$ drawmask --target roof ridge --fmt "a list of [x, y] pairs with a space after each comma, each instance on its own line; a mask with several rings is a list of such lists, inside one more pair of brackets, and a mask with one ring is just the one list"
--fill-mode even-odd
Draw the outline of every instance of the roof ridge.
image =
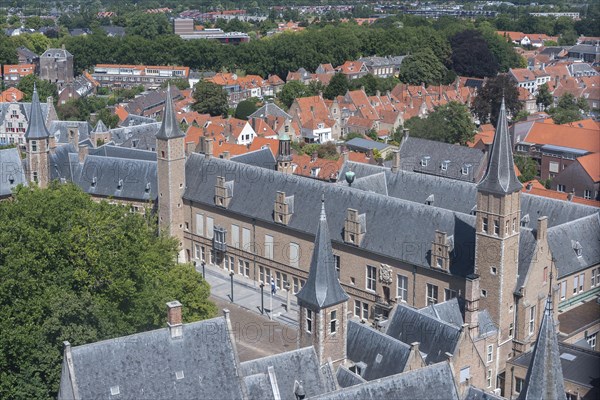
[[365, 324], [359, 322], [354, 320], [355, 319], [350, 319], [349, 318], [348, 323], [352, 323], [357, 325], [363, 327], [371, 332], [373, 332], [382, 337], [384, 337], [398, 343], [399, 344], [409, 349], [412, 347], [410, 345], [392, 336], [386, 334]]

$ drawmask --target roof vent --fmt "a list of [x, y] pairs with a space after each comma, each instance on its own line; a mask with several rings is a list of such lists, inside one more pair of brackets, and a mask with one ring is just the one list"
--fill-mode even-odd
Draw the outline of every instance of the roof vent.
[[421, 159], [421, 163], [420, 161], [421, 166], [425, 167], [428, 166], [429, 160], [432, 158], [429, 156], [423, 156]]
[[572, 246], [577, 256], [578, 257], [582, 257], [582, 248], [581, 244], [577, 241], [572, 241]]
[[354, 182], [355, 178], [355, 173], [351, 171], [347, 171], [345, 174], [345, 179], [349, 186]]
[[8, 178], [9, 184], [12, 184], [10, 185], [14, 184], [15, 180], [14, 176], [13, 175], [9, 175]]
[[434, 203], [434, 194], [430, 194], [426, 200], [425, 203], [427, 205], [433, 205]]
[[575, 355], [568, 353], [562, 353], [560, 356], [561, 359], [564, 359], [568, 361], [574, 361], [577, 357]]
[[179, 380], [183, 379], [184, 377], [184, 371], [182, 370], [180, 371], [176, 371], [175, 376], [176, 374], [176, 379]]
[[117, 189], [121, 190], [123, 185], [123, 180], [121, 179], [119, 179], [117, 187]]
[[146, 185], [145, 190], [146, 193], [149, 193], [150, 192], [151, 184], [149, 181]]
[[380, 353], [378, 353], [375, 360], [375, 363], [380, 363], [382, 361], [383, 357]]
[[92, 179], [91, 186], [94, 187], [96, 186], [97, 182], [97, 177], [94, 176]]
[[120, 389], [118, 385], [116, 386], [112, 386], [110, 389], [111, 395], [114, 396], [119, 395], [120, 393]]

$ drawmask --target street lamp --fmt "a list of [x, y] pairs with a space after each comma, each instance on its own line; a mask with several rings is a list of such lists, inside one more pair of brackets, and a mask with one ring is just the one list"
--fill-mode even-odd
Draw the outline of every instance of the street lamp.
[[231, 297], [231, 302], [234, 302], [233, 291], [234, 280], [233, 282], [234, 273], [233, 270], [229, 275], [230, 275], [231, 287], [231, 292], [230, 299]]
[[202, 275], [205, 280], [205, 267], [206, 263], [203, 261], [201, 262], [202, 270]]
[[261, 314], [264, 314], [264, 286], [265, 286], [263, 282], [260, 283], [261, 295]]

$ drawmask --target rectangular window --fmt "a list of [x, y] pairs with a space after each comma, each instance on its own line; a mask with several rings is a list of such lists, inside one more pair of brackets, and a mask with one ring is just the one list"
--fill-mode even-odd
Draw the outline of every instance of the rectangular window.
[[576, 274], [573, 279], [573, 294], [575, 294], [577, 293], [578, 285], [579, 287], [578, 281], [578, 277]]
[[312, 311], [307, 309], [306, 320], [306, 332], [311, 333], [312, 331]]
[[337, 330], [337, 312], [336, 310], [332, 310], [330, 314], [330, 332], [331, 334], [335, 334]]
[[295, 268], [299, 268], [299, 254], [300, 250], [299, 249], [299, 245], [296, 243], [291, 242], [289, 246], [289, 258], [290, 266]]
[[505, 234], [508, 235], [509, 233], [509, 221], [507, 221], [509, 220], [505, 221]]
[[340, 256], [338, 255], [333, 255], [334, 259], [334, 265], [336, 270], [338, 281], [340, 278], [340, 273], [341, 269], [340, 260]]
[[376, 267], [367, 265], [366, 274], [366, 289], [369, 290], [375, 291], [376, 289]]
[[362, 318], [364, 319], [368, 319], [369, 315], [369, 304], [365, 302], [363, 302], [362, 305], [362, 309], [363, 313]]
[[428, 282], [427, 287], [426, 303], [429, 307], [429, 305], [436, 304], [438, 301], [438, 287], [437, 285], [429, 284]]
[[567, 286], [567, 281], [563, 281], [562, 283], [561, 281], [561, 289], [560, 300], [565, 300], [566, 296]]
[[31, 151], [35, 152], [36, 150], [37, 152], [37, 141], [31, 141]]
[[259, 281], [263, 283], [266, 283], [265, 276], [265, 271], [263, 266], [259, 266]]
[[293, 293], [295, 294], [299, 292], [299, 282], [298, 278], [294, 277], [293, 280]]
[[212, 239], [214, 235], [214, 219], [211, 217], [207, 217], [206, 220], [206, 237], [210, 239]]
[[487, 374], [487, 387], [490, 388], [491, 388], [492, 384], [492, 369], [488, 369]]
[[204, 236], [204, 218], [203, 214], [197, 213], [196, 216], [196, 234], [202, 236]]
[[588, 335], [586, 339], [592, 350], [595, 350], [596, 345], [597, 333], [593, 333], [595, 334]]
[[546, 283], [548, 278], [548, 267], [544, 267], [543, 274], [543, 282]]
[[559, 184], [557, 186], [557, 191], [560, 192], [565, 192], [566, 190], [566, 189], [565, 185]]
[[397, 298], [398, 300], [406, 302], [408, 297], [408, 277], [398, 274], [397, 277]]
[[265, 258], [273, 260], [273, 236], [267, 235], [265, 235], [265, 239], [264, 248]]
[[361, 303], [359, 300], [355, 300], [354, 303], [354, 316], [355, 316], [359, 318], [361, 317]]
[[586, 199], [591, 199], [592, 197], [592, 192], [593, 191], [585, 189], [583, 193], [584, 193], [583, 196]]
[[463, 383], [470, 379], [470, 367], [465, 367], [460, 369], [460, 383]]
[[488, 232], [488, 219], [487, 217], [483, 217], [482, 220], [482, 231], [486, 233]]
[[196, 259], [200, 259], [201, 257], [200, 248], [201, 248], [199, 244], [194, 244], [194, 258]]
[[488, 363], [493, 361], [493, 345], [488, 345], [487, 348], [487, 358], [486, 358]]
[[235, 248], [238, 248], [239, 246], [239, 227], [238, 225], [232, 224], [231, 227], [231, 246]]
[[558, 173], [559, 171], [559, 164], [558, 162], [550, 161], [549, 164], [549, 172]]
[[593, 269], [591, 272], [590, 288], [591, 287], [593, 288], [595, 285], [595, 281], [596, 269]]
[[243, 250], [248, 252], [252, 252], [251, 245], [251, 233], [249, 229], [243, 227], [242, 232], [242, 248]]
[[536, 306], [534, 305], [532, 306], [531, 306], [529, 314], [529, 335], [533, 334], [535, 330], [535, 314]]
[[499, 222], [496, 220], [494, 220], [494, 235], [499, 235], [500, 229]]
[[520, 393], [523, 389], [524, 385], [524, 379], [520, 378], [516, 378], [515, 383], [515, 391], [516, 393]]
[[516, 232], [516, 218], [513, 218], [512, 227], [512, 231], [513, 233]]
[[234, 270], [234, 257], [232, 256], [229, 256], [225, 257], [225, 267], [228, 271], [233, 272]]
[[579, 291], [580, 293], [583, 292], [584, 288], [584, 285], [585, 273], [583, 273], [579, 275]]
[[250, 273], [250, 265], [249, 261], [248, 261], [240, 259], [238, 261], [238, 273], [244, 276], [248, 277]]
[[511, 339], [513, 337], [514, 323], [510, 323], [509, 327], [509, 331], [508, 335]]
[[444, 291], [444, 296], [445, 296], [444, 300], [447, 301], [457, 297], [457, 292], [454, 290], [447, 288], [445, 288]]

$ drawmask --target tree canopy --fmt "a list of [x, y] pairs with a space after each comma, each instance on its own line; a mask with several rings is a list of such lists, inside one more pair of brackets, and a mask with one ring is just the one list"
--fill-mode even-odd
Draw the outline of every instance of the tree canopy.
[[340, 73], [336, 73], [331, 79], [329, 83], [323, 92], [323, 96], [328, 99], [332, 100], [338, 96], [342, 96], [345, 95], [349, 88], [349, 82], [346, 76]]
[[440, 84], [444, 81], [447, 71], [446, 67], [442, 63], [436, 56], [432, 50], [428, 48], [424, 48], [418, 52], [405, 58], [400, 66], [399, 77], [402, 82], [414, 85], [419, 85], [423, 83], [427, 84]]
[[53, 96], [55, 102], [57, 99], [57, 89], [56, 85], [50, 82], [43, 80], [33, 73], [22, 78], [16, 87], [24, 93], [24, 101], [31, 101], [33, 92], [34, 84], [36, 85], [40, 101], [45, 102], [47, 97]]
[[63, 341], [67, 340], [74, 346], [166, 326], [166, 301], [180, 300], [186, 309], [182, 317], [187, 322], [216, 316], [216, 306], [208, 300], [210, 290], [208, 285], [190, 264], [176, 264], [177, 251], [175, 239], [156, 235], [156, 219], [131, 213], [124, 206], [112, 205], [105, 201], [95, 202], [75, 185], [53, 182], [48, 189], [17, 187], [13, 200], [0, 203], [0, 332], [0, 399], [45, 399], [56, 398], [61, 371]]
[[548, 107], [553, 103], [553, 97], [549, 90], [548, 84], [546, 83], [545, 83], [539, 87], [537, 96], [536, 97], [536, 103], [537, 105], [542, 107], [544, 110]]
[[482, 124], [489, 122], [496, 126], [502, 100], [504, 97], [507, 110], [511, 116], [516, 116], [522, 108], [522, 103], [519, 99], [518, 90], [516, 82], [512, 77], [507, 74], [500, 74], [495, 77], [488, 79], [487, 83], [480, 89], [472, 104], [472, 111], [479, 119]]
[[227, 94], [222, 87], [212, 82], [201, 80], [195, 85], [193, 95], [195, 102], [192, 106], [193, 110], [204, 114], [209, 113], [211, 116], [226, 115], [228, 111], [228, 98]]
[[457, 143], [464, 145], [468, 142], [473, 140], [476, 128], [471, 116], [469, 109], [464, 105], [454, 101], [448, 103], [437, 107], [425, 118], [414, 117], [406, 121], [405, 127], [410, 129], [411, 136], [444, 142], [453, 144]]
[[576, 121], [582, 119], [582, 113], [589, 111], [589, 107], [585, 99], [576, 97], [570, 93], [567, 93], [560, 97], [557, 106], [549, 109], [548, 111], [556, 124], [563, 124]]
[[236, 106], [234, 117], [240, 119], [245, 120], [258, 109], [256, 99], [247, 99], [249, 100], [244, 100], [238, 103], [237, 108]]
[[452, 48], [452, 65], [455, 72], [460, 75], [464, 76], [481, 78], [495, 76], [499, 70], [499, 65], [495, 55], [491, 52], [486, 40], [478, 30], [465, 30], [454, 35], [450, 39], [450, 44]]

